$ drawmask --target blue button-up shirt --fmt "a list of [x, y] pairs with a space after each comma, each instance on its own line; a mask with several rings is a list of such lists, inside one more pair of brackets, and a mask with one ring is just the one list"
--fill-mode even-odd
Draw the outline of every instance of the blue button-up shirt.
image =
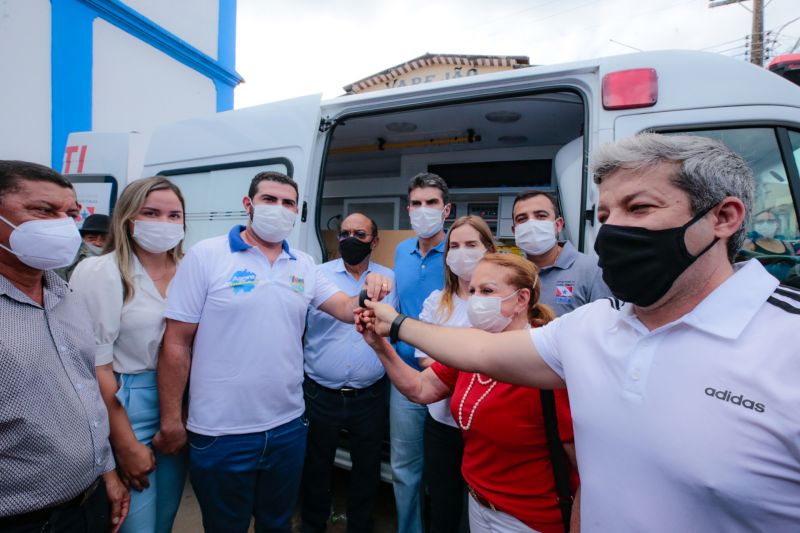
[[[415, 236], [402, 242], [397, 246], [395, 261], [395, 273], [400, 312], [414, 319], [418, 318], [423, 308], [423, 303], [430, 293], [444, 287], [444, 249], [446, 238], [433, 248], [423, 257], [418, 248], [418, 241]], [[415, 348], [405, 343], [399, 342], [397, 346], [397, 352], [405, 362], [416, 369], [420, 369], [415, 353]]]
[[[314, 308], [308, 312], [304, 351], [304, 371], [314, 381], [325, 387], [337, 389], [348, 387], [357, 388], [368, 387], [383, 377], [385, 371], [376, 354], [366, 343], [356, 330], [354, 325], [345, 323], [318, 309]], [[359, 295], [368, 273], [373, 272], [394, 279], [394, 273], [384, 266], [370, 262], [366, 271], [357, 280], [346, 269], [342, 258], [324, 263], [318, 267], [318, 272], [328, 277], [341, 291], [350, 296]], [[392, 291], [382, 301], [397, 307], [396, 292]]]

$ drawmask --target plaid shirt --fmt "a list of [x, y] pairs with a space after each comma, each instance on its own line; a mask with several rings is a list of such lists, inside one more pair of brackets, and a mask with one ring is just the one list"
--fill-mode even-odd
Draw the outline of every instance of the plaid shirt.
[[95, 346], [87, 311], [79, 298], [69, 297], [67, 284], [51, 271], [44, 274], [44, 306], [40, 306], [0, 274], [0, 517], [15, 515], [49, 507], [70, 500], [86, 489], [102, 474], [115, 468], [108, 439], [109, 431], [107, 412], [97, 385], [94, 363]]

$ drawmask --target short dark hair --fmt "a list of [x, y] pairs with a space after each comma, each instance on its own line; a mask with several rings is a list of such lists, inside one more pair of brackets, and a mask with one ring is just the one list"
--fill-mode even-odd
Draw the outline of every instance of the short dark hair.
[[443, 203], [446, 205], [449, 201], [449, 189], [444, 179], [438, 175], [433, 173], [424, 172], [416, 175], [409, 180], [408, 191], [409, 196], [413, 190], [420, 188], [438, 188], [442, 193]]
[[0, 202], [6, 194], [14, 192], [19, 188], [19, 184], [22, 180], [49, 182], [64, 188], [74, 189], [72, 183], [61, 175], [60, 173], [46, 166], [30, 162], [15, 160], [0, 160]]
[[274, 171], [263, 171], [255, 175], [251, 181], [248, 193], [248, 197], [252, 200], [258, 191], [258, 184], [263, 181], [269, 181], [289, 185], [293, 187], [297, 196], [296, 200], [299, 200], [299, 192], [297, 184], [292, 178], [285, 174]]
[[350, 216], [355, 215], [359, 215], [363, 216], [368, 219], [371, 229], [371, 233], [373, 237], [378, 236], [378, 228], [377, 224], [373, 218], [363, 213], [359, 212], [353, 212], [340, 219], [338, 226], [338, 230], [341, 231], [343, 222]]
[[543, 191], [525, 191], [518, 194], [515, 199], [512, 206], [512, 218], [517, 203], [532, 198], [540, 196], [546, 197], [549, 200], [553, 207], [556, 218], [561, 218], [561, 213], [557, 197], [551, 193]]

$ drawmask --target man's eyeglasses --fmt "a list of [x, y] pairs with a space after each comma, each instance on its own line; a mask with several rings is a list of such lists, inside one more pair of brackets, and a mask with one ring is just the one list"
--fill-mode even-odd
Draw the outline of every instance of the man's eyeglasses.
[[354, 237], [362, 241], [368, 239], [371, 235], [363, 230], [341, 230], [338, 234], [338, 239], [343, 240], [350, 237]]

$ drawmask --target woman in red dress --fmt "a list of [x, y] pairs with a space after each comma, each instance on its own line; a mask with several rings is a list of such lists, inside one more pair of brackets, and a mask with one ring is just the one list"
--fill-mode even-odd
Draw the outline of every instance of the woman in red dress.
[[[523, 532], [562, 533], [564, 529], [547, 442], [539, 390], [496, 381], [477, 373], [462, 372], [437, 363], [420, 372], [405, 364], [386, 339], [368, 331], [361, 331], [366, 340], [376, 351], [395, 386], [412, 401], [427, 404], [450, 397], [452, 414], [462, 431], [465, 444], [462, 471], [470, 493], [469, 512], [471, 532]], [[473, 326], [492, 332], [519, 330], [543, 325], [554, 318], [553, 310], [538, 302], [540, 285], [536, 269], [530, 262], [515, 254], [487, 254], [478, 265], [471, 280], [468, 314]], [[572, 426], [566, 391], [554, 391], [559, 432], [566, 454], [575, 465]], [[578, 483], [574, 476], [573, 487]]]

